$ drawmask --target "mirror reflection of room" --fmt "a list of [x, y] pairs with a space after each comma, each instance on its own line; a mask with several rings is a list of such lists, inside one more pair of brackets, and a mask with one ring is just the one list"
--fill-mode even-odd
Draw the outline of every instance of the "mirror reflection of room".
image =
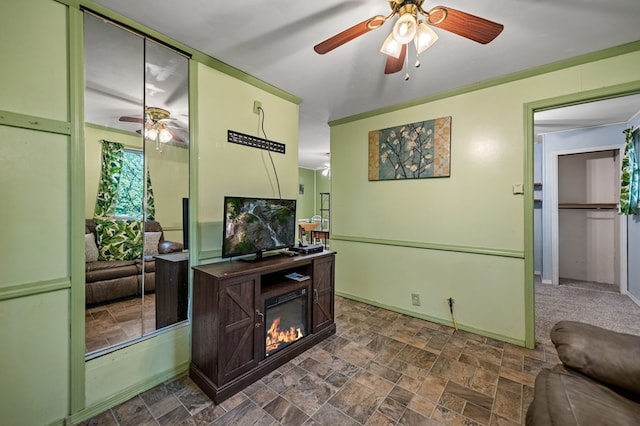
[[187, 319], [188, 291], [188, 254], [185, 247], [183, 220], [189, 189], [188, 58], [166, 47], [96, 16], [85, 14], [85, 245], [86, 284], [85, 347], [88, 358], [96, 356]]

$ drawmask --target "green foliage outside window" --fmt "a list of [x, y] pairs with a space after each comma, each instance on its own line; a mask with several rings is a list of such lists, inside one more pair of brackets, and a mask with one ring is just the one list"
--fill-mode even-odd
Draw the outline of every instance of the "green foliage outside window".
[[144, 175], [144, 161], [142, 152], [125, 150], [123, 154], [123, 162], [118, 189], [115, 213], [116, 217], [124, 217], [139, 220], [143, 220], [144, 194], [144, 183], [143, 179]]

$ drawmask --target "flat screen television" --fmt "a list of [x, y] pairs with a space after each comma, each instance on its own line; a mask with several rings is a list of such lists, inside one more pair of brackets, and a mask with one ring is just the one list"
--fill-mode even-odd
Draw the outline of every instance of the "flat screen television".
[[226, 258], [254, 254], [256, 259], [262, 258], [263, 253], [280, 249], [291, 247], [295, 245], [296, 226], [296, 200], [263, 198], [253, 198], [234, 196], [224, 196], [223, 232], [222, 257]]

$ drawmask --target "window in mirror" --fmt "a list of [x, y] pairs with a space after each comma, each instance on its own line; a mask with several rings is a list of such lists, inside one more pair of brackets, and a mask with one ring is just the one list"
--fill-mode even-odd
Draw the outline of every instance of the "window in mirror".
[[122, 168], [120, 174], [120, 178], [117, 189], [117, 196], [115, 210], [116, 217], [126, 219], [143, 220], [144, 187], [143, 178], [144, 157], [142, 151], [124, 150], [123, 157]]

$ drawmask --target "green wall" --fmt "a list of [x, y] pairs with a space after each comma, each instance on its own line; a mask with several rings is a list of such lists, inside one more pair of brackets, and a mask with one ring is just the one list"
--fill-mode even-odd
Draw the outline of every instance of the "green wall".
[[[527, 321], [532, 321], [533, 313], [526, 320], [526, 301], [533, 298], [533, 286], [526, 286], [525, 231], [531, 232], [526, 241], [532, 242], [532, 227], [525, 228], [525, 196], [512, 194], [513, 184], [532, 184], [532, 145], [525, 132], [527, 121], [524, 112], [528, 103], [586, 92], [640, 80], [640, 53], [635, 51], [516, 80], [437, 98], [396, 110], [387, 110], [331, 123], [332, 185], [332, 248], [340, 253], [336, 268], [336, 289], [341, 294], [450, 325], [447, 298], [454, 297], [457, 323], [463, 328], [519, 344], [525, 344]], [[452, 116], [451, 145], [451, 178], [372, 182], [367, 180], [368, 131], [446, 116]], [[422, 306], [412, 306], [410, 293], [420, 293]]]
[[[0, 83], [0, 140], [2, 145], [0, 159], [0, 234], [4, 237], [0, 249], [0, 386], [0, 423], [14, 425], [42, 425], [65, 417], [68, 413], [70, 389], [69, 317], [70, 271], [69, 211], [70, 207], [69, 166], [70, 151], [68, 91], [66, 7], [48, 0], [7, 0], [0, 4], [0, 55], [3, 59]], [[63, 133], [51, 133], [52, 128]]]
[[300, 168], [298, 178], [299, 178], [299, 182], [305, 184], [305, 191], [304, 195], [298, 195], [298, 219], [308, 219], [315, 215], [320, 215], [321, 202], [320, 197], [320, 193], [325, 192], [330, 192], [330, 178], [322, 175], [321, 170], [315, 170], [303, 168]]
[[[3, 146], [0, 161], [0, 195], [2, 199], [0, 229], [5, 241], [0, 247], [0, 343], [0, 423], [14, 426], [77, 423], [187, 370], [190, 356], [190, 326], [183, 324], [87, 362], [84, 357], [84, 276], [83, 219], [93, 210], [93, 200], [85, 193], [95, 191], [97, 175], [93, 165], [85, 167], [85, 151], [91, 158], [99, 147], [84, 141], [102, 138], [94, 128], [84, 128], [82, 117], [82, 17], [76, 1], [30, 0], [10, 0], [0, 3], [0, 39], [12, 42], [0, 43], [4, 71], [0, 83], [0, 138]], [[259, 117], [252, 112], [254, 100], [260, 100], [268, 116], [265, 126], [269, 139], [287, 144], [287, 154], [273, 154], [283, 198], [297, 197], [298, 99], [183, 45], [176, 46], [194, 54], [190, 74], [192, 124], [191, 171], [156, 157], [149, 162], [168, 172], [155, 181], [191, 174], [192, 223], [197, 223], [198, 245], [191, 257], [192, 264], [215, 258], [222, 235], [210, 232], [221, 219], [222, 197], [227, 194], [277, 196], [277, 181], [266, 152], [225, 142], [227, 129], [255, 135]], [[163, 226], [179, 228], [178, 216], [162, 214]], [[126, 23], [171, 44], [169, 39], [124, 19]], [[86, 0], [80, 2], [117, 19], [116, 15]], [[187, 150], [179, 150], [176, 155], [185, 155]]]
[[314, 176], [315, 172], [313, 170], [304, 168], [299, 168], [298, 178], [299, 180], [299, 184], [304, 185], [304, 194], [298, 194], [297, 201], [297, 217], [300, 219], [308, 219], [314, 215], [314, 207], [315, 185]]
[[[195, 131], [197, 140], [198, 227], [200, 246], [199, 260], [206, 261], [219, 257], [222, 242], [221, 225], [223, 213], [223, 200], [225, 195], [296, 199], [298, 192], [298, 167], [297, 163], [298, 139], [298, 105], [266, 92], [200, 63], [198, 67], [198, 126]], [[266, 115], [264, 129], [269, 139], [286, 145], [286, 154], [271, 152], [277, 175], [273, 169], [268, 151], [227, 142], [227, 131], [232, 130], [242, 133], [264, 137], [257, 134], [260, 117], [253, 113], [253, 100], [259, 100]]]

